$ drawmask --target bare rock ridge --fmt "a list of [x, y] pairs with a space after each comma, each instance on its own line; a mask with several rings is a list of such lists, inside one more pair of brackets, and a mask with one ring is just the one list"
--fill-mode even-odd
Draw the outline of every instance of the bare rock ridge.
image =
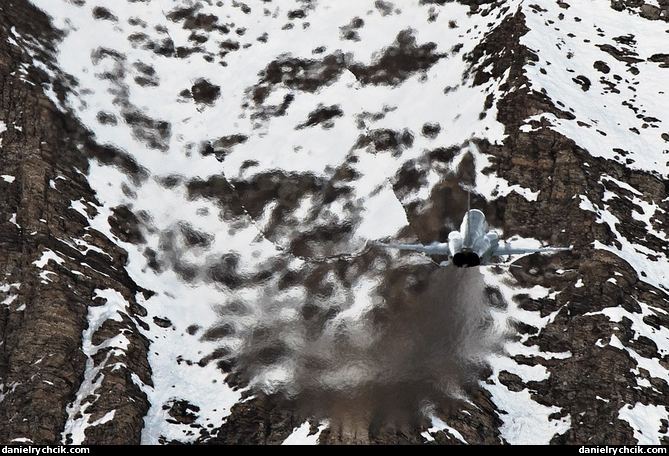
[[[23, 0], [0, 8], [0, 88], [2, 95], [0, 110], [1, 140], [0, 173], [10, 177], [0, 181], [0, 376], [0, 433], [3, 443], [28, 442], [46, 444], [72, 440], [66, 431], [68, 416], [87, 423], [102, 419], [113, 409], [113, 416], [94, 428], [76, 426], [69, 431], [84, 432], [87, 443], [123, 443], [138, 442], [148, 404], [145, 396], [133, 376], [148, 384], [152, 382], [147, 359], [148, 341], [136, 330], [141, 321], [142, 308], [135, 300], [135, 294], [143, 292], [125, 272], [126, 252], [90, 226], [85, 217], [71, 207], [71, 201], [81, 201], [87, 211], [95, 211], [97, 200], [85, 177], [89, 158], [96, 155], [86, 131], [73, 119], [61, 113], [45, 95], [39, 84], [41, 75], [29, 56], [29, 49], [47, 49], [60, 38], [45, 15]], [[94, 349], [84, 353], [82, 336], [87, 328], [89, 312], [107, 303], [96, 290], [114, 290], [131, 304], [119, 310], [118, 317], [102, 322], [87, 342]], [[121, 335], [127, 338], [127, 344], [122, 347], [103, 343]], [[88, 363], [95, 367], [96, 378], [83, 378]], [[18, 39], [19, 47], [9, 43]]]
[[[528, 287], [548, 284], [561, 291], [553, 303], [523, 298], [521, 308], [540, 309], [543, 316], [555, 312], [552, 322], [541, 331], [526, 326], [517, 328], [529, 345], [536, 345], [546, 352], [569, 352], [573, 355], [566, 360], [518, 359], [525, 364], [542, 363], [550, 373], [549, 381], [527, 385], [539, 401], [561, 407], [563, 414], [580, 418], [565, 435], [555, 437], [555, 443], [604, 442], [624, 443], [632, 440], [632, 431], [627, 422], [618, 418], [619, 409], [630, 403], [658, 404], [669, 391], [667, 382], [648, 376], [653, 388], [629, 388], [635, 381], [632, 372], [640, 366], [624, 352], [611, 346], [600, 347], [598, 341], [616, 337], [636, 351], [661, 360], [666, 358], [654, 343], [632, 331], [632, 317], [643, 313], [638, 303], [643, 302], [662, 310], [651, 317], [663, 320], [662, 326], [666, 326], [667, 289], [658, 289], [641, 281], [633, 269], [618, 256], [593, 249], [593, 241], [615, 242], [609, 226], [596, 220], [595, 214], [580, 210], [579, 195], [586, 195], [596, 205], [603, 205], [608, 190], [621, 195], [608, 204], [620, 220], [630, 220], [631, 204], [615, 180], [629, 183], [642, 192], [644, 200], [664, 202], [662, 207], [666, 210], [667, 182], [652, 173], [633, 171], [611, 160], [595, 159], [568, 138], [540, 123], [530, 132], [523, 132], [519, 123], [539, 113], [553, 113], [557, 118], [570, 115], [540, 92], [530, 89], [523, 71], [523, 65], [542, 65], [543, 58], [517, 41], [527, 31], [524, 14], [518, 13], [491, 34], [478, 51], [494, 59], [489, 62], [484, 59], [479, 66], [485, 67], [492, 62], [492, 77], [509, 70], [508, 83], [514, 91], [498, 101], [499, 118], [505, 125], [509, 136], [502, 147], [490, 147], [487, 152], [495, 157], [493, 170], [508, 181], [540, 192], [537, 201], [532, 204], [514, 194], [498, 202], [503, 208], [504, 232], [527, 236], [540, 234], [555, 244], [573, 243], [575, 252], [570, 258], [560, 257], [559, 268], [569, 271], [557, 276], [555, 261], [531, 262], [512, 272], [518, 283]], [[667, 251], [642, 227], [626, 223], [615, 226], [626, 238]], [[617, 305], [631, 313], [615, 324], [599, 312]], [[588, 279], [586, 286], [578, 288], [567, 285], [571, 273]], [[657, 221], [666, 227], [666, 215]], [[478, 73], [476, 78], [485, 79], [490, 75]], [[601, 180], [602, 175], [612, 176], [611, 181]], [[640, 317], [652, 325], [650, 316]], [[611, 282], [614, 270], [619, 279]], [[642, 377], [649, 373], [641, 368]], [[501, 51], [498, 43], [505, 43]]]

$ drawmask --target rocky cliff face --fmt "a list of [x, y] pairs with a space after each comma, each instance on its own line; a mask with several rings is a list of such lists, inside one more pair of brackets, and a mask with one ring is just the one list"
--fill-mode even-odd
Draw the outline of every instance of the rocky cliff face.
[[[109, 443], [138, 442], [148, 404], [145, 396], [131, 378], [136, 376], [150, 383], [151, 373], [146, 357], [149, 341], [137, 331], [138, 318], [146, 313], [136, 301], [135, 295], [143, 291], [128, 275], [125, 269], [127, 253], [91, 226], [83, 215], [72, 208], [72, 200], [93, 205], [98, 201], [86, 178], [89, 160], [99, 154], [110, 160], [103, 150], [92, 142], [89, 133], [70, 117], [59, 111], [45, 95], [40, 83], [45, 75], [34, 64], [34, 57], [47, 61], [61, 35], [52, 29], [46, 16], [24, 1], [3, 8], [0, 47], [2, 102], [2, 153], [0, 159], [2, 171], [0, 210], [2, 252], [0, 256], [2, 275], [0, 317], [1, 348], [0, 367], [0, 434], [4, 443], [30, 441], [43, 444], [70, 440], [84, 429], [76, 423], [91, 422], [99, 424], [85, 432], [88, 442]], [[110, 307], [118, 312], [107, 320], [90, 318], [107, 312]]]
[[[0, 8], [0, 273], [0, 434], [2, 442], [143, 443], [668, 443], [669, 348], [668, 251], [669, 97], [661, 81], [666, 77], [669, 4], [643, 1], [548, 2], [504, 1], [326, 2], [72, 1], [17, 0]], [[574, 246], [570, 253], [522, 256], [512, 267], [495, 266], [466, 271], [438, 268], [439, 258], [385, 252], [367, 243], [373, 239], [444, 240], [466, 211], [467, 195], [460, 184], [473, 186], [472, 205], [485, 211], [491, 225], [519, 242]]]

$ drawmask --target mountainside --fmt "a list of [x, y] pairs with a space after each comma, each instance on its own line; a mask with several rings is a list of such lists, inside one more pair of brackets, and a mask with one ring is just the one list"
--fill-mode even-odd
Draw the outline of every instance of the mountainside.
[[[0, 4], [0, 407], [0, 443], [556, 443], [669, 444], [669, 216], [669, 0], [615, 0], [559, 1], [417, 0], [405, 1], [13, 0]], [[440, 258], [382, 250], [370, 240], [443, 241], [460, 222], [469, 202], [465, 187], [472, 187], [471, 202], [504, 237], [531, 247], [543, 245], [573, 246], [571, 251], [523, 256], [508, 265], [467, 269], [439, 268]]]

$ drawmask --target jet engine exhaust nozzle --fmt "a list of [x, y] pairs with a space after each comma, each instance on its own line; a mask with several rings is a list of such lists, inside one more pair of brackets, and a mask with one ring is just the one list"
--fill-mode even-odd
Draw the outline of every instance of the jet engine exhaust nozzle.
[[480, 257], [476, 253], [469, 251], [462, 251], [457, 253], [453, 257], [452, 263], [457, 267], [473, 267], [481, 265]]

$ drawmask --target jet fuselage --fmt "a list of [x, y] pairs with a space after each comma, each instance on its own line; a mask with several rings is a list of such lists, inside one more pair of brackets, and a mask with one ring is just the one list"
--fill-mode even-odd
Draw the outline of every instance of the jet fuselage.
[[461, 224], [459, 231], [452, 231], [448, 237], [448, 246], [452, 260], [452, 264], [458, 267], [474, 267], [488, 262], [498, 244], [499, 237], [496, 232], [488, 231], [488, 225], [485, 216], [482, 211], [475, 209], [471, 209], [465, 215]]

